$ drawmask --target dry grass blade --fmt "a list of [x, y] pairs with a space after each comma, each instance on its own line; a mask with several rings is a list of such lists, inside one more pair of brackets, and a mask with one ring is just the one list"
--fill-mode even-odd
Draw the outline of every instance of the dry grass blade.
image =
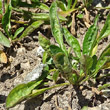
[[84, 8], [85, 14], [84, 18], [84, 22], [87, 28], [91, 27], [90, 26], [89, 13], [86, 8]]
[[71, 31], [72, 35], [75, 35], [76, 34], [75, 27], [75, 11], [72, 16], [72, 20]]
[[7, 63], [7, 58], [6, 54], [2, 51], [0, 49], [0, 62], [3, 63]]

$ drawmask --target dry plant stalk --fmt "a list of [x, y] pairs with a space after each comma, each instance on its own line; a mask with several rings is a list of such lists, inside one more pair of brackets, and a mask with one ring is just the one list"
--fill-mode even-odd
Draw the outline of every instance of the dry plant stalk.
[[72, 21], [71, 30], [71, 34], [74, 35], [76, 34], [75, 27], [75, 11], [72, 16]]
[[87, 28], [91, 27], [90, 26], [89, 13], [86, 8], [84, 8], [85, 14], [84, 18], [84, 22]]

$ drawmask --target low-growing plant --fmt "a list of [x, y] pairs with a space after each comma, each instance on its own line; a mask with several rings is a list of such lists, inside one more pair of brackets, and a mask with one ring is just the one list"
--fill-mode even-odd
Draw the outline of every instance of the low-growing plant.
[[[105, 24], [103, 28], [100, 33], [99, 35], [98, 32], [98, 28], [97, 24], [99, 16], [100, 15], [97, 15], [93, 24], [89, 28], [86, 33], [83, 41], [83, 45], [82, 50], [79, 43], [77, 39], [70, 33], [68, 29], [64, 27], [60, 24], [59, 17], [57, 11], [57, 3], [53, 2], [51, 5], [49, 12], [51, 28], [52, 34], [54, 37], [59, 46], [51, 44], [50, 40], [48, 39], [40, 33], [39, 34], [39, 41], [40, 45], [44, 48], [45, 52], [43, 53], [43, 57], [42, 62], [46, 65], [43, 70], [42, 72], [42, 76], [36, 80], [25, 84], [21, 84], [14, 88], [9, 94], [6, 101], [6, 108], [8, 108], [12, 107], [18, 103], [25, 99], [29, 99], [41, 94], [47, 90], [57, 87], [71, 84], [75, 86], [75, 85], [79, 85], [86, 81], [90, 80], [91, 78], [96, 79], [98, 73], [101, 69], [105, 69], [110, 67], [110, 44], [104, 49], [100, 56], [96, 55], [98, 45], [101, 40], [107, 37], [110, 33], [110, 14], [108, 14]], [[44, 79], [52, 79], [56, 82], [60, 73], [64, 78], [70, 82], [71, 83], [67, 83], [57, 84], [51, 87], [46, 87], [45, 89], [45, 83]], [[70, 47], [67, 51], [67, 49], [64, 43], [64, 38]], [[49, 72], [54, 72], [52, 77], [48, 77], [50, 76]], [[71, 50], [72, 49], [73, 50], [75, 55], [74, 56]], [[44, 86], [44, 88], [40, 89], [40, 88]]]

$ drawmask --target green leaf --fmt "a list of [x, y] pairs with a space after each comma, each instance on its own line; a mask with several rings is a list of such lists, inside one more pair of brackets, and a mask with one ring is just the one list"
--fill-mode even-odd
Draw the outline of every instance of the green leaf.
[[103, 28], [100, 33], [99, 38], [98, 36], [97, 42], [100, 43], [98, 42], [104, 38], [108, 37], [109, 34], [110, 36], [110, 14], [108, 14], [106, 21]]
[[72, 4], [72, 0], [68, 0], [67, 4], [68, 2], [67, 9], [70, 9]]
[[10, 47], [10, 42], [4, 35], [0, 30], [0, 43], [5, 46], [8, 47]]
[[0, 14], [2, 14], [2, 0], [0, 2]]
[[84, 107], [80, 110], [88, 110], [88, 106], [82, 106]]
[[62, 2], [64, 1], [56, 1], [58, 6], [59, 7], [64, 11], [68, 10], [67, 9], [66, 5]]
[[46, 51], [43, 53], [43, 57], [42, 60], [43, 64], [45, 64], [48, 56], [48, 53]]
[[93, 1], [94, 0], [83, 0], [84, 5], [87, 7], [89, 7]]
[[[31, 19], [36, 20], [40, 20], [49, 21], [50, 20], [49, 15], [49, 13], [30, 13], [30, 15]], [[59, 17], [60, 21], [67, 21], [67, 19], [59, 14]], [[24, 12], [25, 14], [26, 12], [27, 11]], [[28, 11], [28, 13], [29, 13], [29, 12]], [[27, 15], [28, 14], [26, 14], [26, 15]]]
[[49, 11], [49, 8], [46, 4], [42, 3], [39, 2], [39, 3], [40, 4], [36, 3], [36, 7], [37, 7], [46, 11]]
[[17, 29], [13, 37], [14, 40], [24, 29], [24, 27], [21, 27]]
[[37, 14], [33, 14], [32, 19], [35, 20], [42, 20], [49, 21], [49, 14], [47, 13], [35, 13]]
[[97, 62], [97, 56], [95, 55], [91, 58], [93, 59], [93, 63], [91, 69], [92, 74], [95, 70]]
[[73, 49], [77, 57], [80, 58], [81, 56], [81, 50], [80, 45], [77, 39], [71, 34], [70, 33], [66, 28], [63, 28], [65, 38], [67, 42]]
[[80, 19], [81, 19], [85, 16], [83, 14], [79, 14], [76, 16]]
[[49, 39], [48, 39], [43, 35], [39, 32], [39, 35], [38, 40], [40, 44], [45, 51], [49, 51], [50, 41]]
[[50, 13], [50, 21], [52, 33], [55, 38], [55, 39], [60, 46], [62, 50], [63, 50], [66, 55], [68, 54], [66, 50], [66, 48], [63, 42], [63, 35], [61, 26], [59, 20], [57, 12], [57, 6], [56, 2], [53, 2], [51, 5], [49, 13]]
[[95, 21], [93, 25], [89, 27], [88, 32], [87, 30], [86, 34], [84, 38], [83, 45], [83, 55], [89, 55], [89, 57], [92, 53], [92, 51], [96, 43], [96, 41], [98, 30], [97, 24], [98, 18], [99, 14], [98, 17], [97, 15]]
[[11, 0], [11, 3], [13, 7], [16, 7], [19, 3], [21, 1], [17, 0]]
[[58, 87], [60, 87], [70, 85], [70, 83], [61, 83], [63, 84], [58, 84], [53, 86], [41, 89], [36, 90], [32, 90], [34, 91], [29, 95], [27, 99], [33, 98], [43, 93], [48, 90]]
[[12, 7], [10, 3], [7, 7], [6, 11], [3, 17], [2, 18], [2, 25], [5, 31], [10, 38], [10, 30], [11, 26], [10, 22], [11, 14]]
[[94, 72], [95, 76], [101, 68], [102, 69], [104, 65], [105, 65], [107, 61], [110, 61], [110, 43], [104, 50], [100, 56], [97, 63], [95, 73]]
[[56, 66], [58, 67], [59, 66], [63, 66], [64, 64], [64, 55], [65, 57], [64, 53], [61, 52], [57, 53], [55, 56], [54, 54], [53, 60]]
[[90, 56], [84, 55], [82, 55], [80, 59], [81, 64], [81, 68], [82, 68], [85, 74], [89, 74], [90, 70], [90, 68], [91, 68], [93, 64], [93, 60]]
[[56, 70], [53, 75], [52, 77], [55, 82], [57, 81], [59, 75], [59, 71], [57, 70]]
[[63, 52], [61, 48], [55, 45], [50, 45], [50, 50], [53, 55], [54, 55], [60, 52]]
[[74, 5], [73, 3], [72, 9], [74, 9], [78, 1], [79, 0], [74, 0]]
[[72, 75], [68, 77], [70, 78], [67, 80], [69, 80], [71, 84], [76, 84], [78, 80], [78, 75], [77, 77], [76, 73], [71, 73], [73, 74], [69, 73], [70, 74]]
[[20, 102], [26, 98], [30, 93], [31, 95], [32, 90], [42, 82], [44, 80], [39, 80], [41, 81], [36, 82], [38, 81], [33, 81], [26, 84], [21, 84], [14, 88], [9, 94], [6, 100], [6, 108], [8, 108], [12, 107], [16, 104]]
[[41, 25], [45, 22], [42, 21], [36, 21], [34, 22], [29, 26], [25, 29], [23, 33], [17, 40], [19, 40], [29, 35], [30, 34]]
[[101, 90], [105, 89], [109, 87], [110, 87], [110, 86], [109, 82], [108, 84], [105, 84], [101, 86], [100, 85], [98, 89]]

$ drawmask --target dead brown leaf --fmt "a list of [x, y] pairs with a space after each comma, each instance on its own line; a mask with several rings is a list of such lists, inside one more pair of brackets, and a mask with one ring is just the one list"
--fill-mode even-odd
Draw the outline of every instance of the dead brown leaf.
[[89, 13], [86, 8], [84, 8], [85, 14], [84, 18], [84, 22], [87, 28], [91, 27], [90, 26]]
[[75, 35], [76, 34], [75, 27], [75, 14], [74, 12], [72, 16], [72, 20], [71, 31], [72, 35]]
[[0, 49], [0, 62], [3, 63], [7, 63], [7, 58], [6, 54], [2, 51]]
[[98, 95], [102, 94], [100, 93], [102, 92], [97, 89], [98, 88], [92, 87], [92, 92], [96, 93]]

